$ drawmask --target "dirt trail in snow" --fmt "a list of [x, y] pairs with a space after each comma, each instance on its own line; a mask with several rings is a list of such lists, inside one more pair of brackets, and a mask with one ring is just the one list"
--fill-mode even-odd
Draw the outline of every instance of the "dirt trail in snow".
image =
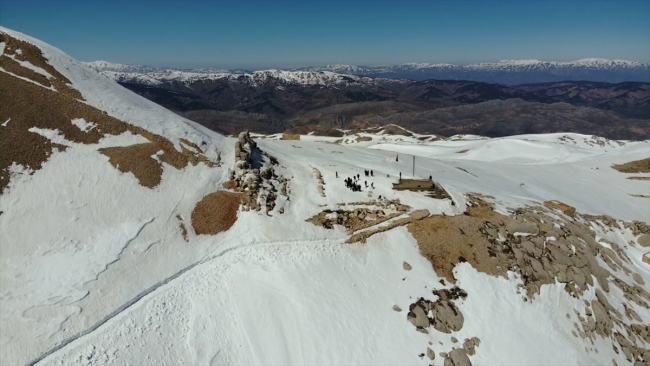
[[80, 339], [91, 334], [112, 319], [126, 311], [148, 295], [152, 294], [166, 285], [177, 279], [189, 271], [200, 265], [205, 264], [232, 252], [247, 248], [256, 246], [277, 245], [295, 245], [318, 242], [325, 243], [334, 243], [338, 242], [343, 243], [343, 240], [329, 239], [314, 239], [310, 240], [280, 241], [274, 241], [250, 244], [237, 245], [223, 250], [216, 254], [204, 257], [203, 259], [188, 266], [151, 286], [134, 297], [90, 327], [66, 339], [48, 350], [25, 365], [32, 366], [39, 363], [63, 348]]

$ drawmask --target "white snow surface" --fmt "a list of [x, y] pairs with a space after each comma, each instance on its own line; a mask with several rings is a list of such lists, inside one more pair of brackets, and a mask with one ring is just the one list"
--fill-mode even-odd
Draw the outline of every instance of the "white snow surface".
[[[521, 279], [492, 277], [474, 270], [467, 262], [456, 266], [457, 284], [470, 294], [459, 306], [465, 317], [465, 327], [454, 333], [418, 333], [405, 317], [410, 304], [420, 297], [435, 300], [430, 290], [443, 287], [429, 262], [420, 255], [417, 243], [404, 226], [370, 237], [366, 244], [343, 244], [348, 235], [341, 229], [328, 230], [304, 221], [326, 208], [337, 209], [339, 203], [361, 201], [381, 195], [436, 214], [458, 215], [465, 210], [465, 193], [476, 192], [494, 196], [499, 210], [556, 199], [576, 207], [581, 213], [608, 214], [618, 219], [650, 222], [648, 201], [629, 194], [649, 194], [648, 182], [625, 179], [630, 176], [611, 169], [611, 165], [649, 157], [650, 142], [617, 142], [576, 134], [532, 135], [493, 139], [465, 136], [424, 142], [414, 137], [366, 134], [372, 141], [335, 143], [332, 137], [303, 136], [301, 142], [257, 138], [260, 148], [276, 157], [290, 181], [291, 200], [284, 203], [284, 215], [241, 211], [231, 230], [214, 236], [196, 235], [191, 226], [191, 212], [200, 198], [220, 188], [227, 177], [235, 141], [207, 130], [140, 97], [49, 45], [2, 27], [1, 31], [39, 46], [54, 67], [68, 78], [90, 104], [120, 119], [162, 135], [177, 143], [181, 137], [207, 147], [207, 157], [214, 158], [219, 149], [226, 164], [220, 168], [190, 165], [181, 171], [165, 166], [161, 184], [153, 189], [140, 186], [133, 175], [119, 173], [97, 149], [145, 142], [144, 138], [128, 134], [106, 137], [94, 146], [65, 141], [57, 130], [30, 130], [69, 147], [63, 152], [55, 151], [42, 168], [31, 175], [16, 165], [9, 188], [0, 197], [0, 345], [0, 364], [82, 365], [131, 364], [251, 364], [270, 365], [303, 364], [375, 364], [442, 365], [444, 361], [438, 354], [434, 361], [418, 357], [432, 341], [435, 353], [451, 351], [451, 336], [462, 339], [478, 336], [481, 340], [473, 364], [532, 365], [627, 363], [604, 339], [593, 345], [572, 336], [573, 322], [564, 315], [585, 308], [581, 300], [573, 299], [558, 285], [544, 285], [535, 301], [525, 303], [515, 290]], [[449, 193], [457, 204], [391, 188], [400, 173], [410, 178], [414, 155], [416, 178], [434, 177]], [[375, 189], [356, 194], [345, 188], [342, 179], [372, 168]], [[599, 235], [628, 248], [629, 232], [619, 231]], [[650, 284], [650, 266], [635, 258], [634, 271]], [[312, 168], [321, 170], [326, 197], [319, 196]], [[183, 240], [177, 214], [188, 229], [188, 241]], [[629, 255], [640, 258], [641, 248], [629, 245]], [[72, 120], [80, 128], [88, 128], [90, 121]], [[412, 271], [403, 271], [402, 261], [412, 264]], [[406, 311], [394, 312], [391, 306], [397, 305]], [[585, 347], [600, 349], [600, 353], [588, 352]], [[585, 297], [594, 298], [594, 288]]]
[[[34, 65], [27, 61], [24, 61], [16, 59], [14, 55], [7, 55], [8, 57], [12, 59], [16, 62], [21, 66], [25, 68], [29, 69], [48, 78], [52, 78], [52, 75], [42, 68]], [[16, 53], [20, 54], [21, 49], [17, 49]]]

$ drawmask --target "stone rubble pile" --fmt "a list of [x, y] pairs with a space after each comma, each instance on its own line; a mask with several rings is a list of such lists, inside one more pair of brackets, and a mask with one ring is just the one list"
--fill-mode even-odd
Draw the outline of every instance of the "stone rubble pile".
[[[326, 209], [305, 221], [310, 222], [315, 225], [322, 226], [328, 229], [332, 229], [336, 225], [341, 225], [345, 227], [348, 236], [358, 230], [364, 229], [381, 223], [390, 219], [401, 215], [409, 211], [410, 207], [405, 205], [401, 204], [399, 200], [376, 200], [367, 202], [359, 203], [361, 204], [378, 208], [359, 207], [349, 210], [340, 209], [336, 210]], [[387, 210], [396, 211], [387, 214]]]
[[[243, 211], [261, 211], [263, 207], [265, 211], [268, 214], [275, 209], [277, 203], [278, 195], [285, 196], [288, 200], [288, 179], [284, 177], [277, 175], [275, 170], [278, 165], [278, 160], [267, 153], [260, 150], [255, 142], [247, 131], [239, 134], [238, 139], [235, 143], [235, 148], [234, 152], [235, 160], [234, 169], [230, 173], [230, 185], [235, 191], [243, 193], [242, 202]], [[284, 209], [280, 209], [278, 213], [283, 213]]]

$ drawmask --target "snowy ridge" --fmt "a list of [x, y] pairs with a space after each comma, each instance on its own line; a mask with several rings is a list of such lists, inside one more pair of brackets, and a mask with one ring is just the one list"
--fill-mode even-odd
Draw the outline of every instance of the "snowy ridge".
[[650, 64], [643, 63], [635, 61], [605, 59], [599, 58], [588, 58], [579, 60], [564, 62], [532, 60], [501, 60], [497, 62], [485, 63], [463, 64], [435, 63], [407, 63], [391, 66], [383, 66], [373, 67], [344, 65], [340, 64], [301, 68], [298, 70], [323, 71], [329, 71], [338, 72], [347, 71], [354, 74], [369, 74], [394, 72], [407, 70], [412, 71], [422, 71], [434, 69], [445, 70], [454, 70], [461, 71], [465, 70], [480, 71], [506, 71], [511, 72], [536, 70], [581, 68], [597, 70], [624, 69], [639, 69], [650, 70]]
[[[193, 69], [160, 68], [148, 66], [113, 63], [102, 61], [85, 62], [86, 65], [117, 81], [132, 82], [148, 85], [157, 85], [164, 82], [180, 82], [186, 84], [206, 80], [226, 80], [232, 82], [243, 82], [255, 85], [273, 80], [286, 84], [317, 85], [332, 86], [353, 83], [372, 84], [376, 82], [389, 82], [385, 78], [396, 80], [403, 79], [423, 80], [428, 79], [462, 79], [491, 82], [518, 83], [526, 83], [565, 80], [620, 81], [650, 81], [650, 64], [633, 61], [589, 58], [574, 61], [562, 62], [531, 60], [503, 60], [496, 62], [458, 65], [446, 63], [407, 63], [391, 66], [370, 67], [339, 64], [299, 68], [288, 71], [276, 69], [251, 72], [240, 70], [226, 70], [205, 68]], [[521, 80], [511, 82], [507, 75], [511, 78], [521, 75]], [[406, 80], [393, 82], [407, 82]]]
[[334, 86], [348, 84], [360, 84], [375, 85], [380, 82], [401, 82], [393, 80], [368, 78], [352, 75], [346, 75], [329, 71], [288, 71], [275, 69], [256, 71], [251, 73], [212, 69], [191, 69], [187, 70], [175, 69], [161, 69], [135, 65], [113, 64], [102, 61], [88, 62], [86, 65], [100, 72], [104, 75], [114, 80], [124, 82], [134, 82], [146, 85], [157, 85], [167, 82], [177, 82], [188, 84], [200, 81], [224, 81], [249, 84], [254, 86], [271, 82], [277, 82], [283, 85], [297, 84], [302, 85], [311, 85]]

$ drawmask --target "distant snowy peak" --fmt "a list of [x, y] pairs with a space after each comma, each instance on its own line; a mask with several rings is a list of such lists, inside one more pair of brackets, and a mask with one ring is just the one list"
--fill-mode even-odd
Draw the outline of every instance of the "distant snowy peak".
[[608, 82], [639, 81], [650, 82], [650, 64], [633, 61], [595, 58], [588, 58], [569, 62], [563, 62], [532, 60], [503, 60], [496, 62], [458, 65], [445, 63], [406, 63], [397, 65], [372, 67], [362, 66], [342, 65], [338, 64], [303, 68], [297, 70], [312, 71], [330, 71], [377, 77], [401, 78], [417, 80], [436, 79], [467, 80], [493, 83], [514, 84], [549, 82], [572, 80], [582, 80]]
[[373, 85], [381, 82], [386, 83], [407, 82], [390, 79], [379, 79], [320, 70], [308, 71], [288, 71], [275, 69], [247, 72], [238, 70], [200, 69], [182, 69], [158, 68], [139, 65], [117, 64], [101, 61], [94, 61], [85, 64], [110, 78], [120, 82], [130, 82], [147, 85], [157, 85], [170, 82], [176, 82], [187, 84], [203, 81], [225, 81], [255, 85], [270, 83], [276, 83], [282, 85], [313, 85], [332, 86], [350, 84], [366, 84]]
[[167, 68], [96, 61], [84, 63], [88, 66], [117, 81], [154, 85], [167, 82], [193, 83], [199, 81], [229, 80], [254, 84], [270, 82], [279, 82], [285, 84], [322, 85], [326, 86], [350, 83], [365, 83], [390, 82], [385, 79], [425, 80], [432, 79], [465, 80], [515, 85], [520, 84], [565, 81], [589, 81], [617, 83], [627, 81], [650, 82], [650, 64], [633, 61], [595, 58], [589, 58], [568, 62], [563, 62], [532, 60], [503, 60], [496, 62], [459, 65], [444, 63], [406, 63], [397, 65], [372, 67], [338, 64], [300, 68], [287, 71], [276, 69], [251, 72], [246, 70], [229, 70], [206, 68], [187, 69]]
[[314, 71], [321, 71], [344, 72], [355, 74], [375, 71], [385, 72], [403, 70], [449, 69], [454, 69], [461, 70], [466, 69], [491, 71], [489, 70], [516, 67], [524, 69], [531, 67], [541, 68], [556, 67], [560, 68], [583, 67], [606, 69], [613, 68], [639, 68], [650, 69], [650, 64], [632, 61], [614, 59], [590, 58], [566, 62], [531, 60], [502, 60], [495, 62], [467, 64], [431, 63], [406, 63], [390, 66], [379, 66], [375, 67], [346, 65], [339, 64], [300, 68], [295, 70]]

